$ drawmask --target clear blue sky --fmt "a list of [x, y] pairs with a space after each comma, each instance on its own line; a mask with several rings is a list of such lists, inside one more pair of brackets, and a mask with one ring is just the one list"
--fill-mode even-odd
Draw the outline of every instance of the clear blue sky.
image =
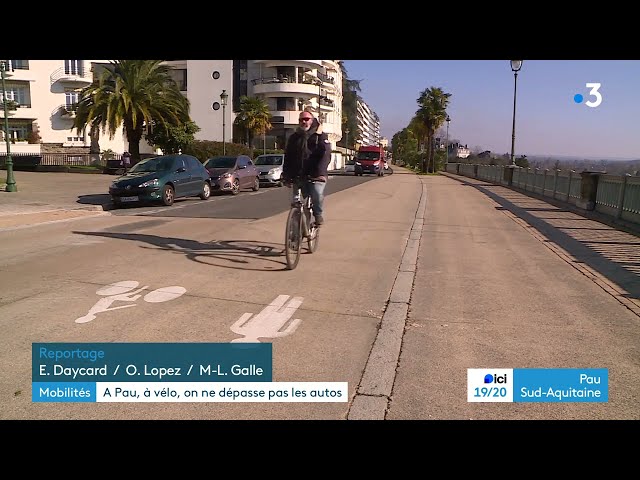
[[[586, 158], [640, 159], [640, 60], [525, 60], [517, 78], [515, 141], [515, 155], [539, 155], [578, 156]], [[417, 100], [421, 92], [427, 88], [438, 87], [451, 94], [448, 112], [451, 119], [449, 126], [449, 139], [456, 139], [472, 149], [479, 148], [501, 154], [511, 152], [514, 87], [514, 76], [508, 60], [344, 60], [349, 79], [361, 81], [359, 95], [380, 118], [382, 135], [391, 141], [394, 134], [406, 127], [418, 108]], [[584, 102], [596, 100], [585, 83], [601, 83], [602, 103], [594, 108], [587, 107]], [[575, 94], [583, 94], [583, 101], [577, 104], [574, 98]]]

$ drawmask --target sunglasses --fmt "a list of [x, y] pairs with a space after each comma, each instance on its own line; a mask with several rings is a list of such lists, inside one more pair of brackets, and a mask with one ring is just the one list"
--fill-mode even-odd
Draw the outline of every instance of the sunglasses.
[[314, 118], [312, 117], [303, 117], [299, 118], [299, 121], [310, 121]]

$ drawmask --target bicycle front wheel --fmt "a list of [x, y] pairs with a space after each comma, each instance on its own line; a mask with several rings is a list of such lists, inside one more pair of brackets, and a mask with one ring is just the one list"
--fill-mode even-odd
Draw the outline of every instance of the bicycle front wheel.
[[308, 246], [308, 250], [310, 253], [314, 253], [317, 249], [318, 246], [320, 229], [314, 224], [310, 229], [310, 233], [308, 239], [307, 238]]
[[302, 229], [301, 214], [300, 210], [296, 208], [292, 208], [289, 213], [286, 225], [285, 244], [285, 253], [288, 270], [293, 270], [299, 262], [302, 238]]

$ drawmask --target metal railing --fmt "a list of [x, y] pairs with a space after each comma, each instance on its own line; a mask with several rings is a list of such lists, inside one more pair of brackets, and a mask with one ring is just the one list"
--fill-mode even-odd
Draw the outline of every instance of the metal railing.
[[[511, 185], [520, 189], [582, 207], [591, 204], [588, 208], [615, 218], [635, 223], [640, 224], [640, 178], [629, 175], [611, 175], [599, 172], [585, 172], [581, 173], [571, 170], [565, 171], [561, 170], [514, 167], [511, 178]], [[479, 179], [503, 185], [509, 185], [507, 171], [510, 167], [499, 165], [483, 165], [452, 163], [447, 163], [445, 169], [448, 172]], [[592, 176], [598, 177], [595, 181], [595, 193], [591, 192], [592, 197], [587, 198], [583, 196], [593, 189], [590, 182], [594, 182]]]
[[50, 75], [50, 83], [52, 84], [61, 79], [69, 77], [82, 81], [91, 83], [93, 80], [93, 73], [89, 70], [83, 68], [77, 69], [70, 69], [65, 67], [61, 67], [56, 70]]

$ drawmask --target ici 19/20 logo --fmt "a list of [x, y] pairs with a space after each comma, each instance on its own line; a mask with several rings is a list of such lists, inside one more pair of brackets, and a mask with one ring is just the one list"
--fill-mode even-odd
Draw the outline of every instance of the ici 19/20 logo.
[[[593, 108], [598, 107], [602, 103], [603, 99], [602, 95], [599, 91], [600, 86], [601, 88], [601, 83], [585, 83], [586, 87], [590, 88], [589, 95], [595, 97], [594, 101], [589, 100], [583, 103], [587, 106]], [[574, 102], [578, 104], [582, 103], [584, 100], [584, 96], [580, 93], [574, 94]]]
[[497, 383], [506, 384], [507, 382], [507, 375], [506, 373], [502, 375], [490, 374], [485, 375], [484, 379], [484, 383], [486, 384]]

